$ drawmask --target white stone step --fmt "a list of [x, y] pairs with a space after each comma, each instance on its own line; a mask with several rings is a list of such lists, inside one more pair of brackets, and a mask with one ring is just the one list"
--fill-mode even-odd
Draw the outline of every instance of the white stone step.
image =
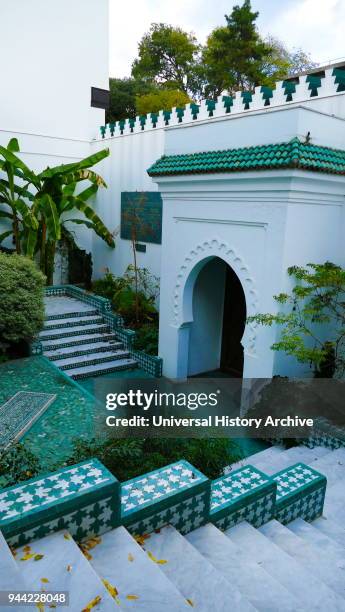
[[[70, 535], [66, 532], [59, 532], [43, 538], [32, 543], [29, 549], [22, 547], [17, 550], [16, 561], [20, 571], [31, 590], [40, 591], [43, 586], [46, 590], [57, 591], [69, 591], [69, 607], [61, 607], [61, 610], [70, 610], [76, 612], [85, 609], [87, 605], [97, 597], [101, 598], [99, 604], [92, 608], [92, 611], [113, 611], [117, 607], [115, 602], [94, 570]], [[35, 557], [22, 560], [31, 554], [43, 556], [38, 561]]]
[[183, 596], [170, 581], [160, 569], [160, 565], [152, 562], [145, 552], [123, 526], [101, 535], [100, 543], [88, 551], [91, 556], [90, 562], [99, 576], [117, 589], [119, 603], [124, 610], [140, 610], [150, 612], [177, 611], [187, 611], [189, 606]]
[[137, 363], [134, 359], [128, 358], [126, 359], [116, 360], [104, 363], [93, 365], [85, 366], [78, 368], [74, 368], [66, 371], [66, 374], [74, 378], [81, 377], [85, 375], [91, 376], [92, 375], [99, 375], [103, 373], [107, 373], [109, 370], [113, 371], [136, 367]]
[[321, 516], [312, 522], [313, 527], [317, 529], [322, 533], [330, 538], [334, 541], [339, 544], [345, 549], [345, 524], [339, 524], [330, 518], [325, 516]]
[[[0, 533], [0, 591], [24, 591], [29, 589], [30, 585], [26, 583], [18, 568], [15, 560], [1, 532]], [[24, 612], [28, 610], [27, 606], [16, 605], [16, 606], [5, 605], [0, 607], [1, 612], [13, 612], [14, 609], [18, 612]]]
[[143, 545], [146, 551], [154, 555], [156, 559], [167, 561], [159, 567], [167, 577], [190, 602], [193, 607], [201, 612], [209, 612], [214, 609], [218, 612], [229, 612], [229, 602], [231, 602], [231, 610], [235, 612], [240, 611], [252, 612], [256, 609], [241, 594], [216, 568], [191, 545], [189, 541], [172, 526], [166, 526], [158, 532], [152, 534], [145, 540]]
[[334, 612], [343, 612], [345, 603], [341, 597], [317, 578], [295, 559], [289, 555], [247, 522], [243, 522], [226, 531], [226, 535], [240, 548], [247, 554], [248, 560], [254, 560], [274, 578], [293, 593], [306, 610], [313, 612], [323, 612], [329, 608]]
[[326, 491], [325, 501], [324, 508], [324, 515], [340, 524], [340, 525], [345, 524], [345, 505], [344, 501], [345, 493], [345, 484], [343, 480], [332, 486], [327, 486]]
[[308, 448], [303, 445], [298, 445], [300, 446], [293, 447], [284, 451], [279, 455], [259, 461], [256, 465], [257, 468], [269, 475], [272, 475], [279, 471], [284, 469], [298, 462], [303, 462], [309, 464], [320, 458], [321, 458], [328, 454], [330, 451], [324, 447], [315, 447], [313, 450]]
[[115, 341], [102, 342], [102, 335], [99, 342], [91, 343], [87, 343], [75, 346], [62, 348], [44, 352], [44, 355], [49, 358], [55, 358], [62, 356], [67, 358], [70, 357], [77, 356], [76, 353], [87, 355], [91, 353], [96, 353], [101, 354], [110, 350], [117, 350], [122, 348], [123, 344], [119, 341]]
[[[345, 477], [345, 448], [340, 448], [330, 452], [323, 457], [316, 460], [311, 463], [312, 467], [326, 476], [328, 481], [328, 487], [330, 487], [340, 481], [340, 480], [344, 481]], [[344, 486], [345, 488], [345, 481]]]
[[[294, 558], [306, 568], [311, 573], [317, 578], [322, 581], [341, 596], [345, 597], [345, 572], [338, 567], [338, 559], [330, 555], [325, 554], [295, 534], [289, 529], [274, 519], [258, 529], [274, 542], [288, 554]], [[345, 609], [345, 599], [344, 601], [344, 611]]]
[[97, 314], [96, 315], [92, 314], [87, 314], [82, 317], [75, 316], [57, 319], [46, 320], [44, 327], [45, 330], [63, 329], [64, 325], [67, 329], [70, 326], [86, 325], [90, 322], [95, 323], [101, 323], [103, 320], [101, 316]]
[[82, 336], [87, 334], [88, 330], [92, 330], [92, 333], [101, 333], [105, 332], [109, 329], [106, 324], [90, 324], [86, 325], [78, 325], [70, 327], [63, 329], [63, 328], [51, 330], [46, 329], [41, 331], [38, 338], [45, 340], [44, 339], [59, 337], [69, 338], [69, 337], [74, 335], [78, 335], [79, 332], [83, 332]]
[[246, 599], [250, 601], [257, 610], [264, 612], [281, 612], [302, 610], [303, 608], [291, 593], [264, 570], [259, 564], [247, 559], [246, 555], [223, 533], [212, 524], [208, 523], [185, 536], [190, 543], [220, 572], [225, 576], [229, 582], [237, 588]]
[[95, 307], [77, 299], [66, 296], [47, 296], [44, 298], [45, 306], [45, 311], [47, 316], [61, 315], [62, 316], [69, 313], [78, 312], [83, 312], [94, 311]]
[[52, 345], [56, 346], [63, 345], [67, 345], [74, 348], [88, 342], [94, 344], [102, 343], [108, 340], [115, 339], [114, 334], [105, 332], [105, 333], [80, 334], [79, 336], [65, 338], [67, 337], [52, 339], [48, 339], [40, 338], [43, 348], [48, 347]]
[[237, 462], [226, 467], [224, 471], [226, 474], [245, 465], [251, 464], [249, 465], [257, 466], [257, 463], [267, 460], [270, 460], [280, 454], [284, 452], [284, 447], [280, 445], [275, 445], [248, 457], [242, 459]]
[[339, 559], [339, 567], [345, 570], [345, 550], [343, 546], [327, 536], [320, 531], [311, 523], [307, 522], [299, 518], [286, 525], [291, 531], [315, 547], [322, 551], [322, 553]]
[[[56, 366], [68, 370], [72, 368], [76, 368], [80, 364], [86, 364], [90, 361], [96, 361], [106, 359], [106, 358], [111, 361], [118, 359], [126, 359], [129, 355], [128, 351], [122, 350], [109, 350], [103, 352], [93, 353], [86, 355], [71, 357], [67, 357], [63, 359], [53, 360]], [[98, 363], [93, 364], [98, 367], [100, 364]], [[108, 364], [108, 361], [103, 362]]]

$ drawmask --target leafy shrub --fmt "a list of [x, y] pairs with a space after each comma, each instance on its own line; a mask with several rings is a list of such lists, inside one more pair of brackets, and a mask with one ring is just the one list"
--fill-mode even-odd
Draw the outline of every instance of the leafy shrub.
[[155, 321], [149, 324], [145, 324], [141, 327], [136, 330], [136, 334], [133, 345], [134, 349], [144, 351], [148, 354], [153, 355], [158, 355], [158, 340], [159, 334], [158, 325]]
[[22, 481], [27, 480], [38, 475], [43, 471], [38, 458], [21, 443], [15, 443], [8, 448], [0, 457], [0, 487], [5, 487], [14, 485]]
[[45, 277], [36, 267], [33, 261], [23, 256], [15, 254], [11, 255], [0, 253], [0, 342], [6, 342], [15, 343], [23, 340], [27, 341], [35, 337], [42, 327], [44, 319], [44, 293]]
[[134, 327], [138, 327], [147, 322], [152, 321], [157, 317], [157, 311], [154, 305], [152, 298], [147, 298], [144, 293], [140, 291], [136, 294], [134, 290], [129, 287], [120, 290], [114, 295], [113, 304], [115, 312], [122, 316], [126, 325]]
[[145, 268], [139, 268], [135, 269], [133, 265], [129, 265], [126, 270], [125, 274], [121, 277], [117, 277], [108, 270], [103, 278], [93, 282], [92, 289], [96, 294], [111, 300], [114, 312], [122, 316], [126, 325], [137, 328], [149, 322], [155, 321], [158, 315], [155, 303], [159, 293], [159, 279], [153, 275]]
[[126, 282], [122, 277], [117, 277], [108, 270], [107, 270], [103, 278], [97, 280], [92, 283], [92, 291], [96, 294], [100, 296], [104, 297], [112, 301], [115, 294], [116, 293], [125, 286]]
[[220, 476], [225, 466], [240, 459], [242, 455], [238, 446], [232, 441], [228, 439], [188, 439], [159, 438], [155, 439], [118, 439], [82, 441], [76, 440], [74, 447], [74, 451], [67, 463], [71, 465], [96, 456], [121, 482], [164, 466], [170, 463], [183, 459], [188, 461], [208, 477], [212, 479]]

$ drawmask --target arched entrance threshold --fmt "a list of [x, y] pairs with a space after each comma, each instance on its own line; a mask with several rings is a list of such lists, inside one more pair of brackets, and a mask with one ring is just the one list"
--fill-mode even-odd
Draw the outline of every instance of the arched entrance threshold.
[[202, 262], [194, 282], [192, 290], [192, 314], [189, 332], [188, 363], [188, 376], [195, 376], [209, 374], [226, 375], [232, 377], [242, 377], [244, 364], [243, 349], [241, 342], [245, 327], [247, 310], [245, 296], [240, 280], [233, 270], [225, 261], [218, 257], [211, 257]]

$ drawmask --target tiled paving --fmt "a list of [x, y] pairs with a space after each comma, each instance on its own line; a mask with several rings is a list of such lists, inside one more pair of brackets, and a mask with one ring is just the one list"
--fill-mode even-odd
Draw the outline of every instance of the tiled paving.
[[[104, 412], [103, 405], [97, 401], [93, 394], [103, 377], [90, 378], [83, 380], [83, 385], [76, 383], [59, 370], [44, 357], [37, 356], [23, 359], [14, 360], [0, 365], [0, 407], [10, 400], [17, 391], [43, 393], [56, 396], [53, 402], [23, 436], [26, 446], [38, 456], [45, 471], [52, 469], [68, 458], [73, 447], [73, 442], [76, 438], [81, 439], [89, 439], [94, 437], [101, 428], [103, 432]], [[150, 377], [147, 373], [138, 369], [128, 372], [124, 371], [110, 374], [105, 378], [109, 380], [127, 375], [135, 378]]]

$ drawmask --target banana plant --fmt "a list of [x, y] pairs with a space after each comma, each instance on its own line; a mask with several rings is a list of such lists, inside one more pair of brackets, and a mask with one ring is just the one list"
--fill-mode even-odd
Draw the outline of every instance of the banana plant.
[[[19, 149], [18, 143], [14, 138], [6, 148], [0, 146], [0, 170], [7, 172], [8, 180], [0, 179], [0, 201], [8, 205], [11, 210], [0, 211], [0, 216], [12, 218], [12, 230], [8, 230], [0, 237], [0, 241], [13, 232], [17, 252], [33, 257], [35, 253], [39, 253], [40, 268], [46, 274], [48, 285], [52, 282], [56, 244], [61, 237], [61, 231], [66, 221], [85, 225], [97, 234], [111, 247], [115, 247], [114, 238], [87, 201], [97, 192], [99, 187], [106, 187], [106, 183], [100, 175], [89, 168], [109, 155], [109, 149], [102, 150], [78, 162], [60, 165], [52, 168], [49, 167], [37, 174], [30, 170], [15, 154]], [[78, 193], [77, 184], [86, 181], [92, 184]], [[85, 218], [65, 217], [74, 210], [79, 211]], [[20, 177], [22, 183], [20, 187], [14, 183], [14, 176]], [[34, 193], [28, 190], [34, 187]]]
[[[15, 154], [19, 149], [18, 140], [14, 138], [9, 141], [7, 147], [0, 146], [0, 169], [5, 175], [0, 180], [0, 202], [3, 206], [0, 212], [0, 219], [5, 219], [9, 221], [12, 228], [0, 233], [0, 244], [7, 237], [12, 235], [17, 254], [21, 254], [22, 250], [22, 228], [25, 228], [27, 232], [35, 232], [38, 228], [38, 221], [30, 205], [34, 198], [33, 194], [28, 189], [29, 185], [34, 183], [39, 184], [35, 176], [29, 169]], [[21, 184], [15, 183], [15, 176], [20, 179]], [[24, 254], [30, 254], [25, 251]]]

